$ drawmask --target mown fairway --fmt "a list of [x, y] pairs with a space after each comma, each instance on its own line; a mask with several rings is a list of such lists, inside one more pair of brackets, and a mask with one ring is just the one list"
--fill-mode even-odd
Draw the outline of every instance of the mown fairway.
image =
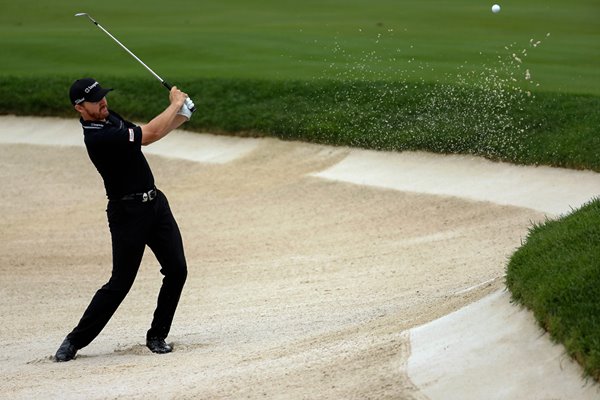
[[310, 79], [322, 78], [374, 80], [401, 80], [467, 84], [471, 76], [480, 72], [487, 73], [511, 63], [519, 87], [539, 91], [600, 94], [600, 7], [597, 0], [579, 0], [568, 2], [558, 0], [502, 1], [502, 12], [496, 15], [490, 12], [491, 2], [466, 0], [444, 1], [410, 1], [378, 0], [314, 1], [266, 0], [250, 2], [240, 0], [167, 2], [155, 0], [132, 2], [109, 0], [101, 2], [48, 1], [10, 2], [3, 0], [0, 22], [0, 74], [24, 76], [57, 76], [92, 75], [139, 76], [147, 73], [89, 21], [72, 16], [77, 12], [88, 12], [161, 75], [171, 80], [214, 77], [225, 78]]

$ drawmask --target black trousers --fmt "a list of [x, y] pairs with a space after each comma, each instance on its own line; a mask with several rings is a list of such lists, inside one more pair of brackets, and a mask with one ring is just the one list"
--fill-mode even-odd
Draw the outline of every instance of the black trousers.
[[161, 272], [164, 276], [151, 326], [147, 333], [147, 338], [167, 338], [187, 275], [187, 268], [180, 231], [170, 209], [166, 196], [159, 190], [155, 199], [145, 203], [135, 200], [108, 201], [107, 213], [112, 241], [113, 268], [110, 280], [97, 291], [76, 327], [67, 337], [77, 349], [85, 347], [101, 332], [125, 297], [133, 284], [141, 262], [146, 245], [152, 250], [161, 266]]

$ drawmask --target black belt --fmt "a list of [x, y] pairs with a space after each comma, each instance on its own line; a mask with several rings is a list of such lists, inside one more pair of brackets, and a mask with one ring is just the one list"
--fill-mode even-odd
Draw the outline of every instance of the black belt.
[[156, 188], [154, 188], [146, 192], [129, 194], [122, 197], [118, 200], [124, 200], [126, 201], [135, 200], [143, 202], [147, 202], [151, 201], [155, 199], [157, 195], [157, 191]]

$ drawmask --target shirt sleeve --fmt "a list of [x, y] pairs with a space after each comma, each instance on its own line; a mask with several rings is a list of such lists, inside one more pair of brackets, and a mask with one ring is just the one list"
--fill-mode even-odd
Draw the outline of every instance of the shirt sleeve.
[[125, 126], [127, 130], [128, 134], [128, 138], [129, 142], [134, 143], [137, 147], [141, 147], [142, 137], [142, 128], [139, 126], [135, 124], [128, 121], [124, 120]]

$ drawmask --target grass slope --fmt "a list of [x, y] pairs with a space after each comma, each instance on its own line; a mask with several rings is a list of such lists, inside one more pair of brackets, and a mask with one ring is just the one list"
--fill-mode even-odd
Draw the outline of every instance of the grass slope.
[[564, 344], [568, 352], [583, 365], [585, 371], [596, 379], [600, 381], [600, 300], [600, 221], [600, 200], [596, 199], [572, 214], [558, 221], [548, 221], [532, 228], [524, 245], [514, 254], [509, 262], [506, 281], [514, 299], [532, 309], [541, 326], [547, 330], [554, 339]]
[[[281, 81], [226, 79], [206, 79], [181, 82], [195, 101], [199, 110], [187, 125], [187, 130], [270, 135], [284, 139], [394, 151], [421, 150], [439, 153], [458, 153], [479, 155], [492, 159], [524, 164], [543, 164], [570, 168], [600, 170], [600, 134], [600, 96], [540, 93], [531, 96], [501, 84], [473, 86], [423, 83], [344, 81]], [[66, 96], [71, 80], [59, 78], [5, 78], [0, 76], [0, 113], [75, 116]], [[167, 106], [166, 90], [154, 81], [142, 78], [132, 79], [105, 77], [100, 82], [117, 90], [108, 95], [109, 105], [130, 119], [147, 121]]]

